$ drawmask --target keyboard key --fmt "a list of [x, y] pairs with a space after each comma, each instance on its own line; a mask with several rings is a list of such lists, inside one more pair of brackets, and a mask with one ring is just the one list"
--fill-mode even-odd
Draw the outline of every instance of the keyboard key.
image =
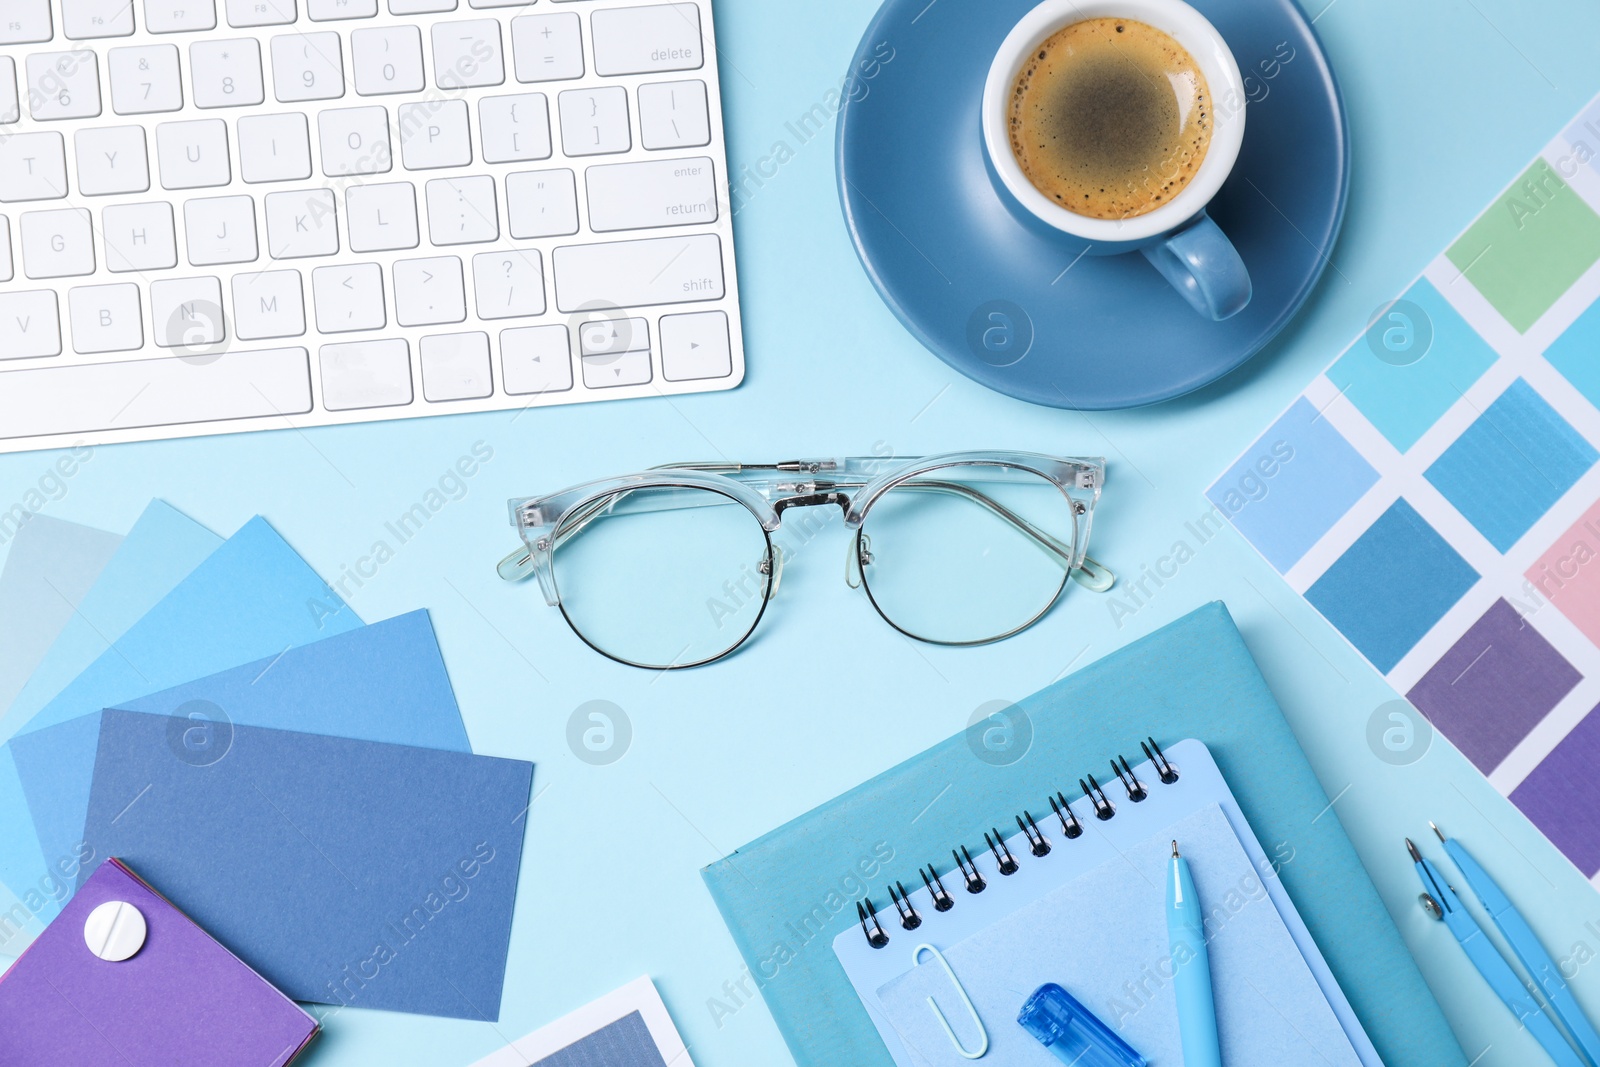
[[379, 28], [365, 28], [354, 31], [351, 36], [352, 63], [356, 92], [364, 96], [419, 92], [425, 88], [421, 31], [415, 26], [394, 26]]
[[246, 183], [259, 183], [310, 179], [312, 168], [307, 119], [301, 112], [277, 115], [242, 115], [237, 122], [241, 176]]
[[101, 231], [107, 270], [118, 273], [170, 270], [177, 265], [174, 219], [171, 205], [163, 202], [108, 206], [103, 210]]
[[283, 25], [292, 24], [296, 19], [297, 13], [295, 0], [226, 0], [227, 15], [230, 26], [237, 28]]
[[570, 390], [573, 386], [569, 335], [566, 326], [557, 324], [504, 330], [500, 336], [503, 388], [508, 395], [532, 395]]
[[22, 259], [25, 275], [33, 280], [89, 275], [95, 272], [95, 260], [90, 212], [84, 208], [24, 212], [20, 217]]
[[189, 200], [183, 205], [189, 262], [195, 266], [204, 266], [254, 262], [258, 257], [257, 235], [253, 200], [249, 195]]
[[61, 0], [63, 33], [71, 40], [80, 40], [127, 36], [134, 32], [133, 0]]
[[60, 133], [51, 131], [39, 133], [19, 133], [0, 138], [0, 202], [14, 203], [65, 198], [68, 189], [64, 140]]
[[549, 158], [552, 152], [547, 103], [544, 94], [532, 93], [481, 98], [479, 102], [480, 138], [484, 161], [492, 163], [540, 160]]
[[553, 257], [557, 309], [566, 314], [599, 305], [626, 307], [719, 299], [725, 294], [720, 241], [714, 234], [557, 247]]
[[376, 264], [318, 268], [311, 273], [318, 330], [326, 333], [347, 332], [382, 328], [387, 324], [381, 268]]
[[542, 171], [513, 173], [506, 177], [508, 223], [512, 237], [526, 239], [575, 234], [578, 229], [578, 214], [574, 174], [571, 170], [558, 169]]
[[129, 283], [74, 287], [67, 296], [73, 349], [77, 354], [95, 354], [137, 350], [143, 347], [143, 333], [138, 285]]
[[543, 277], [542, 257], [537, 249], [511, 250], [501, 253], [480, 253], [473, 258], [474, 288], [478, 317], [485, 320], [540, 315], [546, 310]]
[[6, 0], [6, 10], [0, 16], [0, 45], [43, 43], [52, 40], [53, 30], [49, 0]]
[[150, 284], [154, 343], [160, 347], [198, 349], [220, 344], [226, 339], [226, 324], [220, 281], [214, 276], [178, 279], [159, 279]]
[[398, 260], [393, 266], [396, 318], [400, 326], [420, 326], [462, 322], [466, 316], [466, 302], [461, 260], [455, 257], [439, 257], [426, 259]]
[[586, 174], [590, 228], [597, 232], [656, 227], [710, 224], [718, 218], [717, 190], [711, 158], [698, 157], [687, 159], [659, 160], [588, 167]]
[[144, 23], [147, 31], [154, 34], [203, 31], [214, 29], [216, 25], [216, 13], [215, 0], [144, 0]]
[[558, 96], [563, 150], [567, 156], [583, 156], [624, 152], [631, 147], [626, 90], [618, 85], [600, 88], [564, 91]]
[[136, 126], [80, 129], [75, 136], [79, 192], [89, 196], [146, 192], [151, 187], [144, 128]]
[[604, 76], [696, 69], [703, 65], [703, 51], [698, 6], [688, 3], [596, 10], [590, 17], [596, 72]]
[[33, 120], [46, 121], [97, 117], [101, 112], [97, 59], [92, 51], [80, 51], [38, 53], [28, 56], [26, 63], [30, 112]]
[[519, 82], [530, 83], [580, 78], [585, 72], [579, 15], [570, 11], [550, 14], [530, 15], [514, 18], [510, 24], [516, 77]]
[[701, 81], [682, 81], [641, 85], [637, 90], [642, 147], [653, 150], [706, 146], [710, 141], [710, 121], [706, 85]]
[[259, 273], [236, 274], [232, 280], [235, 331], [240, 340], [256, 340], [303, 336], [306, 327], [301, 276], [295, 269]]
[[319, 133], [323, 173], [329, 177], [386, 173], [392, 169], [393, 159], [387, 108], [380, 106], [323, 110], [318, 117]]
[[584, 383], [588, 388], [599, 389], [645, 384], [652, 380], [651, 355], [649, 349], [601, 356], [582, 356], [581, 360]]
[[409, 346], [405, 340], [393, 339], [323, 345], [320, 352], [323, 404], [330, 412], [410, 404], [413, 399]]
[[14, 266], [11, 246], [9, 218], [0, 214], [0, 282], [10, 282], [14, 275]]
[[[0, 349], [0, 360], [55, 356], [61, 354], [61, 336], [57, 295], [53, 291], [38, 290], [24, 292], [0, 293], [0, 329], [4, 330], [7, 341]], [[6, 390], [13, 380], [6, 376], [0, 379], [0, 400], [0, 410], [6, 405]]]
[[196, 41], [190, 45], [190, 70], [192, 90], [195, 106], [206, 109], [258, 105], [264, 101], [262, 62], [259, 43], [251, 39], [232, 39], [219, 41]]
[[74, 434], [305, 413], [311, 410], [308, 354], [302, 347], [252, 352], [230, 351], [206, 363], [175, 357], [73, 366], [32, 368], [8, 372], [0, 378], [0, 433], [13, 439], [49, 434]]
[[122, 115], [172, 112], [183, 108], [183, 97], [180, 80], [178, 48], [169, 44], [111, 48], [107, 55], [109, 79], [113, 111]]
[[500, 237], [494, 178], [485, 176], [449, 179], [435, 179], [428, 182], [426, 188], [428, 208], [430, 240], [434, 245], [443, 246], [493, 241]]
[[329, 21], [375, 17], [378, 12], [378, 0], [306, 0], [307, 14], [312, 21]]
[[484, 398], [492, 395], [489, 343], [487, 334], [476, 332], [426, 336], [419, 345], [424, 397], [431, 402], [441, 402]]
[[414, 187], [408, 182], [353, 187], [346, 191], [346, 210], [351, 250], [360, 253], [412, 249], [419, 245], [419, 229]]
[[579, 328], [580, 354], [587, 357], [650, 350], [650, 337], [648, 323], [644, 318], [608, 318], [583, 323]]
[[308, 189], [267, 194], [264, 201], [269, 257], [275, 260], [333, 255], [339, 251], [338, 227], [334, 193], [328, 189]]
[[725, 312], [718, 310], [662, 316], [659, 325], [663, 377], [670, 382], [727, 377], [733, 372], [728, 318]]
[[292, 33], [274, 37], [271, 42], [274, 91], [277, 100], [284, 103], [340, 98], [345, 90], [340, 35], [332, 30], [308, 33]]
[[20, 104], [17, 87], [15, 60], [9, 56], [0, 56], [0, 124], [12, 124], [20, 121]]
[[166, 190], [181, 190], [225, 186], [231, 182], [227, 126], [222, 119], [201, 119], [161, 123], [156, 126], [157, 151], [162, 185]]
[[468, 0], [470, 7], [476, 9], [487, 9], [517, 7], [527, 7], [533, 0]]
[[406, 169], [417, 170], [464, 166], [473, 162], [469, 130], [469, 107], [463, 100], [444, 100], [401, 105], [398, 116], [401, 139], [402, 161]]
[[468, 87], [494, 86], [504, 83], [504, 65], [498, 19], [485, 19], [436, 23], [432, 28], [435, 80], [437, 87], [447, 90]]
[[388, 0], [389, 9], [391, 14], [400, 16], [416, 14], [450, 12], [457, 10], [458, 0]]

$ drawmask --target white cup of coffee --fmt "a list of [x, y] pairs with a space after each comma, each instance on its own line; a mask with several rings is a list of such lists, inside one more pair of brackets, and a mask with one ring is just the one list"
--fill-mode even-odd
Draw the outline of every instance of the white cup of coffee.
[[1219, 321], [1239, 312], [1251, 298], [1250, 276], [1234, 246], [1204, 211], [1234, 167], [1244, 136], [1246, 96], [1237, 63], [1217, 30], [1197, 11], [1181, 0], [1046, 0], [1022, 17], [1002, 42], [991, 64], [982, 100], [982, 131], [991, 172], [1009, 207], [1024, 222], [1097, 256], [1140, 251], [1200, 314]]

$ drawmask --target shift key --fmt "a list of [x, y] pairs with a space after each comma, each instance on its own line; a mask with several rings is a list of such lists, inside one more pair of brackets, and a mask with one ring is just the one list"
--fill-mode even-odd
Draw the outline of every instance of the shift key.
[[716, 235], [692, 235], [688, 236], [557, 247], [552, 256], [557, 308], [566, 313], [609, 307], [630, 307], [722, 299], [725, 293], [720, 241]]
[[602, 232], [657, 227], [708, 224], [718, 219], [717, 191], [712, 160], [706, 157], [659, 160], [588, 167], [586, 174], [591, 230]]

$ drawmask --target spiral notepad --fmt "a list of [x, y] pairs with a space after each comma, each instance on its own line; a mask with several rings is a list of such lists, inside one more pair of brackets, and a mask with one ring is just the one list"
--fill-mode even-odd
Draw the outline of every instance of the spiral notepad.
[[[1114, 757], [1109, 779], [1087, 773], [1069, 780], [1079, 799], [1070, 802], [1065, 790], [1041, 799], [1039, 810], [995, 814], [1018, 828], [1007, 837], [993, 824], [979, 842], [953, 842], [950, 860], [922, 867], [861, 904], [857, 924], [834, 938], [834, 952], [899, 1067], [967, 1063], [930, 1012], [933, 997], [959, 1039], [976, 1041], [979, 1025], [1001, 1060], [1020, 1065], [1054, 1061], [1015, 1024], [1016, 1009], [1038, 981], [1059, 981], [1120, 1031], [1158, 1067], [1180, 1062], [1161, 1053], [1175, 1026], [1161, 976], [1165, 938], [1161, 862], [1168, 836], [1181, 835], [1197, 844], [1191, 855], [1204, 907], [1219, 909], [1211, 943], [1220, 1025], [1235, 1017], [1229, 1063], [1242, 1067], [1292, 1056], [1302, 1046], [1316, 1049], [1329, 1064], [1378, 1067], [1381, 1062], [1275, 873], [1295, 858], [1291, 846], [1261, 847], [1205, 745], [1192, 739], [1162, 749], [1150, 740], [1142, 764]], [[964, 988], [958, 991], [926, 952], [914, 965], [915, 951], [925, 944], [939, 950]], [[977, 1005], [969, 1017], [961, 993]]]

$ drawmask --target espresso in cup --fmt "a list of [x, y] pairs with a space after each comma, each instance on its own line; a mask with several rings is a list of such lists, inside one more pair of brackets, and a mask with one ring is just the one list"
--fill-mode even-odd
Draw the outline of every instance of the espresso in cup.
[[1160, 208], [1182, 191], [1199, 170], [1211, 140], [1213, 121], [1211, 95], [1199, 64], [1177, 40], [1152, 26], [1133, 19], [1101, 17], [1075, 22], [1056, 32], [1030, 53], [1016, 77], [1009, 103], [1009, 135], [1012, 152], [1029, 183], [1054, 202], [1076, 214], [1099, 219], [1128, 219]]

